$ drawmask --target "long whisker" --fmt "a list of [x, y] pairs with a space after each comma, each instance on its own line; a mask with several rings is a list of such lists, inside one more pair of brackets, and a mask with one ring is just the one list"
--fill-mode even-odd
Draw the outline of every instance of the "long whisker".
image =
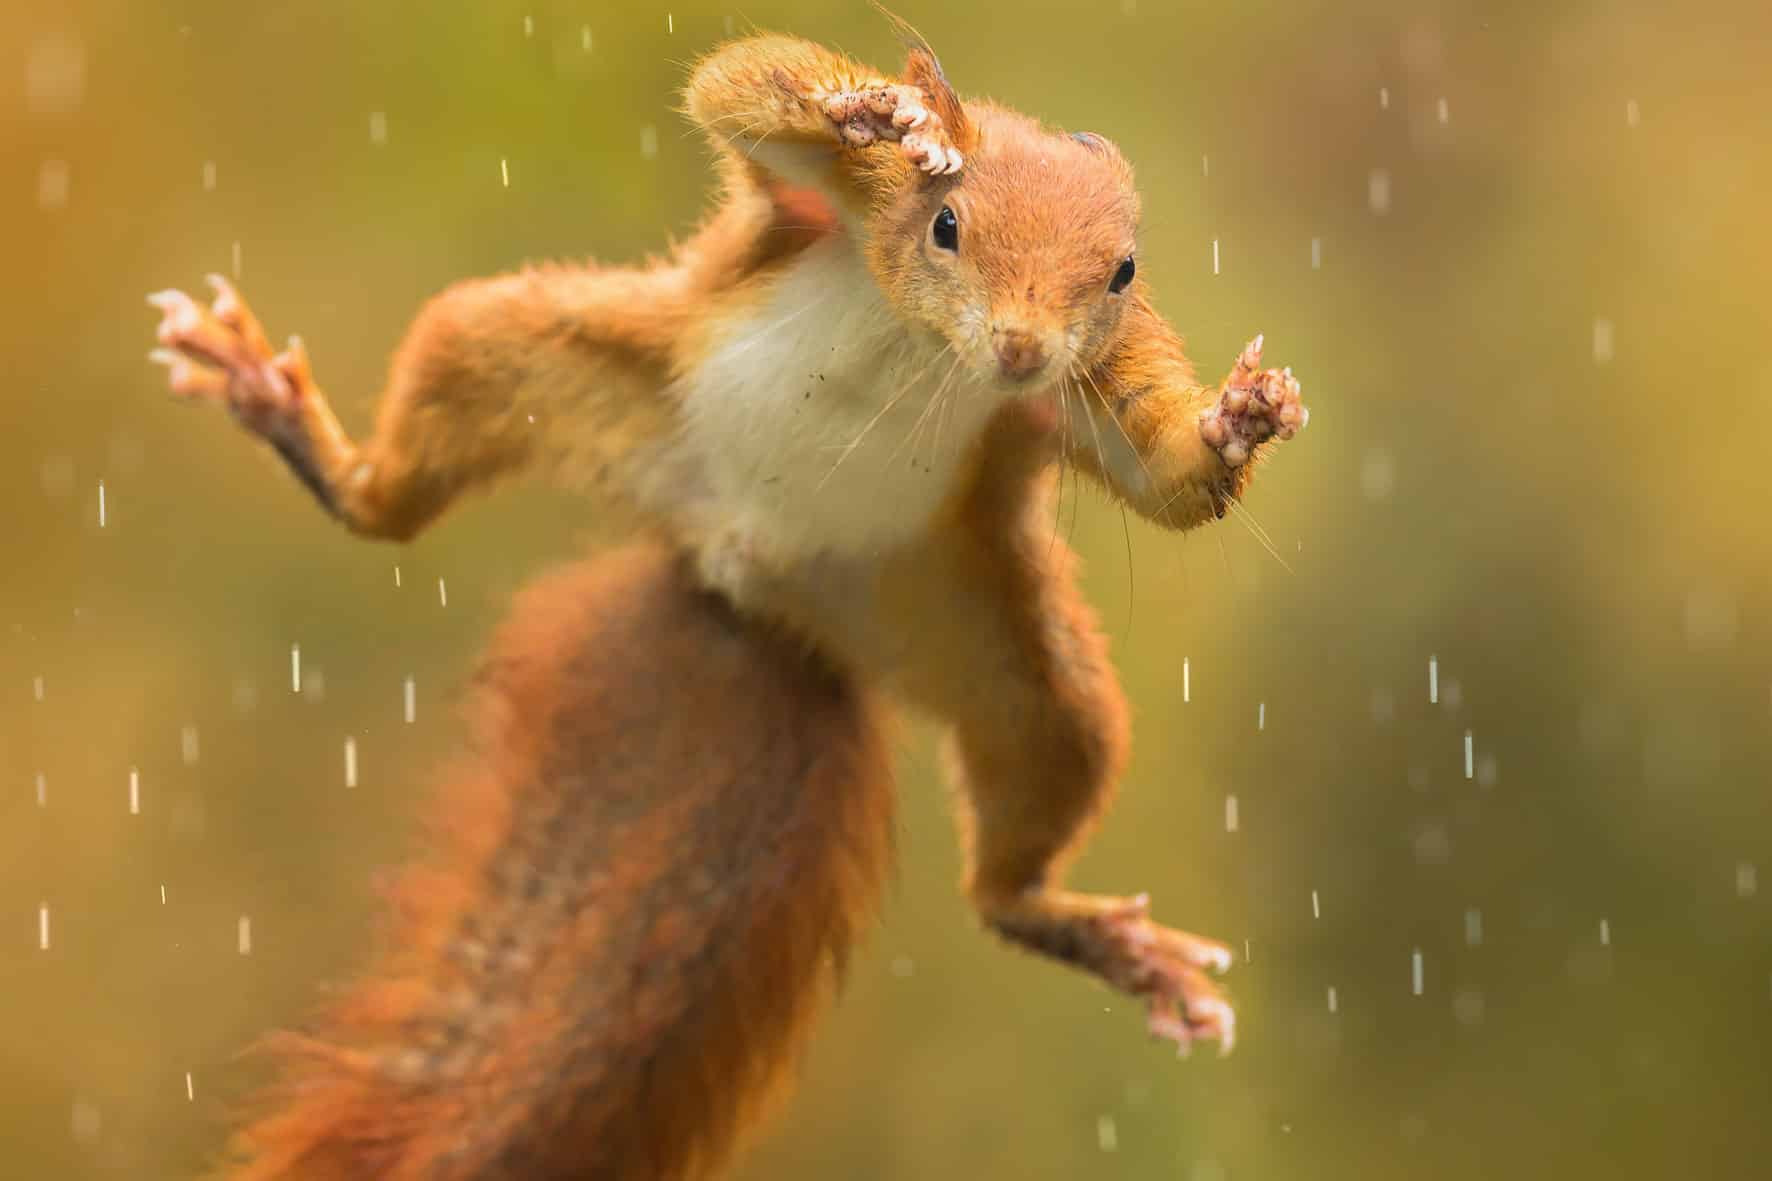
[[842, 447], [839, 456], [816, 487], [821, 489], [856, 449], [879, 422], [914, 388], [920, 383], [923, 377], [952, 347], [951, 342], [930, 358], [881, 408], [862, 429], [852, 441]]
[[[1079, 386], [1078, 390], [1079, 402], [1083, 404], [1084, 416], [1090, 427], [1094, 440], [1101, 476], [1104, 481], [1108, 479], [1108, 466], [1099, 430], [1094, 416]], [[1077, 371], [1073, 365], [1072, 370], [1074, 375]], [[1099, 387], [1096, 395], [1100, 396]]]
[[[1124, 426], [1113, 413], [1107, 397], [1088, 370], [1081, 369], [1082, 376], [1092, 388], [1103, 411], [1119, 432], [1128, 449], [1144, 473], [1147, 483], [1154, 489], [1156, 485], [1156, 480], [1143, 454], [1134, 444]], [[1107, 478], [1106, 466], [1104, 462], [1103, 467], [1103, 479]], [[1093, 414], [1091, 419], [1093, 427]]]
[[935, 408], [945, 395], [963, 360], [962, 356], [956, 355], [943, 379], [907, 434], [888, 457], [889, 464], [909, 442], [912, 446], [912, 453], [914, 458], [916, 442], [919, 438], [924, 425]]
[[1060, 446], [1061, 463], [1059, 469], [1058, 487], [1053, 508], [1054, 514], [1053, 529], [1049, 544], [1049, 554], [1056, 545], [1062, 521], [1066, 469], [1071, 469], [1074, 499], [1078, 491], [1074, 465], [1069, 461], [1073, 444], [1070, 439], [1070, 413], [1068, 384], [1062, 377], [1055, 387], [1059, 400]]
[[1128, 584], [1127, 589], [1127, 614], [1125, 628], [1125, 641], [1129, 642], [1131, 638], [1136, 596], [1132, 545], [1130, 537], [1130, 528], [1124, 503], [1119, 505], [1125, 549]]
[[1280, 554], [1270, 536], [1261, 528], [1247, 508], [1234, 498], [1229, 501], [1232, 511], [1237, 514], [1239, 519], [1269, 554], [1289, 574], [1294, 572], [1290, 566]]

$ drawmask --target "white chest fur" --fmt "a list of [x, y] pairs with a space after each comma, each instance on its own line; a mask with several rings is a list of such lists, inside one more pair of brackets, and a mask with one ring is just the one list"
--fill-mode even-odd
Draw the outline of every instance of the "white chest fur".
[[734, 528], [784, 559], [877, 554], [918, 536], [953, 486], [968, 448], [1005, 394], [969, 374], [936, 336], [907, 328], [885, 301], [851, 241], [838, 237], [811, 247], [781, 276], [755, 313], [727, 328], [681, 390], [686, 441], [722, 526]]

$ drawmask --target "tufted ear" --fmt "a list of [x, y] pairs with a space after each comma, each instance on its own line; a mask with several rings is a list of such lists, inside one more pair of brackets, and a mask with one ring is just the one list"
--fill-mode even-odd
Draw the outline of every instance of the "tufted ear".
[[1073, 132], [1071, 138], [1098, 154], [1116, 157], [1120, 156], [1119, 149], [1113, 142], [1095, 132]]
[[876, 3], [877, 7], [893, 26], [908, 51], [903, 80], [923, 89], [928, 98], [930, 107], [941, 119], [950, 139], [962, 153], [969, 154], [977, 147], [977, 131], [970, 121], [958, 96], [946, 79], [936, 55], [925, 39], [907, 22]]

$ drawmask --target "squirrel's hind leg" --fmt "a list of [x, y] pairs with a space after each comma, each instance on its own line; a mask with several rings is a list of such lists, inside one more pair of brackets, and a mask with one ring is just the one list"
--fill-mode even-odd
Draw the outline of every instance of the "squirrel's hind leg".
[[965, 789], [969, 893], [988, 927], [1016, 945], [1089, 971], [1113, 987], [1147, 1003], [1151, 1034], [1174, 1040], [1184, 1049], [1196, 1038], [1215, 1038], [1227, 1053], [1234, 1041], [1234, 1012], [1208, 974], [1230, 967], [1231, 952], [1218, 942], [1152, 923], [1147, 897], [1090, 896], [1059, 889], [1065, 863], [1081, 846], [1094, 820], [1110, 803], [1128, 743], [1125, 706], [1091, 615], [1067, 583], [1047, 588], [1047, 595], [1071, 600], [1059, 612], [1049, 598], [1044, 629], [1028, 616], [1025, 629], [993, 657], [1016, 665], [1015, 674], [957, 708], [952, 746], [955, 776]]
[[1047, 500], [1028, 481], [1042, 480], [1039, 452], [998, 435], [998, 465], [986, 464], [945, 545], [911, 565], [894, 583], [924, 638], [906, 684], [910, 695], [952, 724], [951, 769], [963, 790], [961, 816], [967, 854], [967, 890], [987, 925], [1012, 943], [1092, 972], [1111, 986], [1147, 1002], [1150, 1032], [1186, 1045], [1198, 1037], [1216, 1038], [1228, 1050], [1234, 1035], [1234, 1014], [1207, 972], [1230, 966], [1229, 949], [1213, 941], [1159, 926], [1148, 919], [1146, 898], [1096, 897], [1061, 890], [1063, 870], [1111, 799], [1130, 745], [1126, 706], [1095, 617], [1074, 584], [1073, 557], [1063, 541], [1054, 537]]

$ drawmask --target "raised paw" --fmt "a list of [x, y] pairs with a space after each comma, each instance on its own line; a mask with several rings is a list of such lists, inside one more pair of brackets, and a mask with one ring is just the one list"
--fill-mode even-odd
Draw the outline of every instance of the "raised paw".
[[1235, 1043], [1235, 1012], [1208, 973], [1227, 971], [1233, 959], [1230, 950], [1218, 942], [1151, 922], [1147, 895], [1125, 899], [1049, 893], [992, 916], [990, 922], [1001, 934], [1027, 947], [1092, 971], [1113, 987], [1144, 1001], [1148, 1008], [1147, 1029], [1154, 1036], [1173, 1041], [1184, 1054], [1196, 1039], [1213, 1039], [1219, 1042], [1221, 1054], [1229, 1054]]
[[1301, 387], [1289, 370], [1260, 369], [1263, 338], [1258, 335], [1240, 354], [1229, 377], [1224, 382], [1219, 400], [1200, 415], [1201, 436], [1220, 456], [1226, 465], [1234, 468], [1245, 464], [1259, 445], [1270, 438], [1290, 439], [1308, 423], [1309, 411], [1301, 401]]
[[948, 138], [939, 115], [925, 106], [925, 95], [919, 87], [903, 84], [883, 84], [876, 86], [836, 93], [825, 97], [822, 104], [827, 116], [836, 124], [844, 142], [859, 148], [880, 141], [897, 141], [908, 161], [930, 175], [949, 175], [959, 171], [964, 160]]
[[231, 284], [213, 274], [209, 280], [217, 295], [207, 307], [182, 292], [168, 289], [147, 297], [162, 316], [156, 332], [160, 346], [149, 354], [151, 360], [167, 366], [169, 386], [178, 396], [215, 402], [227, 407], [244, 427], [270, 444], [323, 506], [356, 528], [372, 531], [379, 527], [346, 493], [339, 480], [344, 472], [356, 470], [357, 454], [313, 381], [305, 352], [299, 339], [291, 338], [288, 348], [275, 354], [263, 329]]
[[216, 274], [208, 278], [217, 295], [207, 308], [181, 291], [167, 290], [148, 295], [148, 302], [162, 313], [156, 336], [161, 346], [150, 353], [150, 359], [167, 366], [169, 385], [176, 395], [220, 401], [254, 432], [275, 439], [299, 433], [301, 400], [311, 384], [306, 356], [299, 340], [292, 338], [286, 351], [274, 354], [263, 328], [230, 283]]

